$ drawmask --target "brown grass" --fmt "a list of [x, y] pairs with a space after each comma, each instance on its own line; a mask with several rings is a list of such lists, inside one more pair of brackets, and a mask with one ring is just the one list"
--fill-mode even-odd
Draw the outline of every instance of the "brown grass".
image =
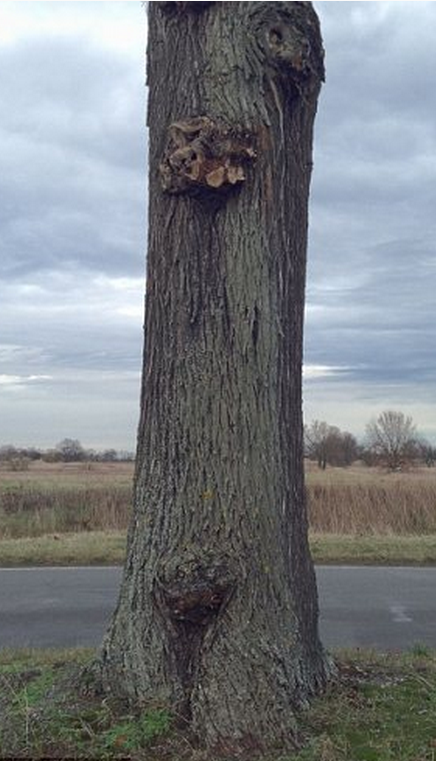
[[131, 464], [54, 464], [37, 463], [29, 471], [21, 473], [0, 472], [0, 539], [12, 539], [24, 537], [35, 537], [56, 533], [122, 530], [127, 527], [131, 505], [133, 468]]
[[[19, 473], [0, 471], [0, 539], [43, 536], [48, 534], [124, 530], [127, 526], [130, 512], [133, 471], [133, 464], [53, 464], [35, 463], [27, 472]], [[309, 466], [306, 479], [311, 532], [318, 534], [349, 535], [355, 536], [422, 535], [436, 534], [436, 469], [421, 468], [411, 472], [390, 474], [377, 469], [357, 466], [347, 469], [328, 469], [324, 473]]]
[[312, 531], [319, 533], [362, 535], [393, 534], [397, 535], [432, 534], [436, 533], [436, 471], [428, 469], [418, 469], [414, 472], [389, 474], [384, 471], [355, 467], [347, 470], [331, 469], [322, 474], [310, 470], [307, 475], [307, 487], [310, 524]]

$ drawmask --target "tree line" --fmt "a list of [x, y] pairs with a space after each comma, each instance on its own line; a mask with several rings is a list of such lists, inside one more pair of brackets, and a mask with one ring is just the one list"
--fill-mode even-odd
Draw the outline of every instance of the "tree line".
[[[436, 447], [420, 435], [412, 418], [398, 411], [386, 410], [367, 424], [364, 440], [360, 441], [352, 434], [324, 421], [315, 420], [304, 427], [304, 450], [306, 459], [316, 462], [319, 468], [323, 470], [328, 466], [335, 467], [347, 467], [360, 460], [369, 466], [382, 466], [394, 471], [402, 470], [414, 463], [422, 463], [430, 467], [436, 464]], [[52, 448], [42, 449], [31, 447], [17, 447], [11, 444], [0, 446], [0, 463], [5, 463], [13, 470], [25, 470], [32, 461], [55, 462], [129, 462], [134, 460], [134, 452], [109, 448], [101, 450], [85, 448], [78, 439], [65, 438]]]
[[363, 441], [359, 442], [355, 436], [323, 421], [315, 420], [305, 426], [304, 433], [305, 455], [307, 459], [315, 461], [320, 469], [324, 469], [328, 466], [347, 467], [359, 459], [369, 466], [382, 466], [394, 471], [400, 471], [415, 463], [424, 463], [430, 467], [436, 463], [436, 448], [420, 435], [412, 418], [399, 411], [387, 410], [368, 423]]
[[11, 444], [0, 446], [0, 463], [6, 463], [11, 470], [25, 470], [31, 462], [40, 461], [55, 463], [60, 462], [66, 463], [77, 462], [128, 462], [134, 460], [134, 453], [127, 451], [110, 448], [99, 450], [85, 448], [78, 439], [65, 438], [52, 448], [46, 449], [41, 449], [33, 447], [17, 447]]

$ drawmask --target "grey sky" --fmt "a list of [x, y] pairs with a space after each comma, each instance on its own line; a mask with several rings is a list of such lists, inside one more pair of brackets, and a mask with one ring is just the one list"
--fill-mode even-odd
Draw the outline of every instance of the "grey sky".
[[[145, 12], [140, 2], [32, 2], [0, 2], [0, 267], [0, 444], [50, 446], [66, 436], [78, 438], [87, 446], [134, 449], [138, 411], [146, 229], [145, 66]], [[306, 420], [319, 418], [361, 434], [367, 421], [383, 409], [394, 408], [412, 414], [422, 434], [436, 438], [436, 361], [433, 349], [435, 308], [436, 108], [436, 3], [429, 2], [330, 2], [314, 2], [321, 18], [326, 52], [327, 80], [319, 103], [312, 191], [307, 299], [305, 407]]]

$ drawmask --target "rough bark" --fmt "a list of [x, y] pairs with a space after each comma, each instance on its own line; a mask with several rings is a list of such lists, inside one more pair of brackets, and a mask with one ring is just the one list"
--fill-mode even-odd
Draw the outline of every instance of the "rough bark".
[[144, 362], [133, 515], [128, 538], [128, 553], [118, 605], [102, 648], [100, 663], [103, 686], [136, 700], [168, 701], [210, 748], [253, 748], [288, 742], [295, 736], [295, 710], [326, 684], [328, 663], [318, 637], [316, 584], [308, 546], [302, 456], [301, 370], [308, 199], [312, 159], [312, 129], [323, 71], [323, 52], [317, 17], [310, 3], [286, 2], [151, 3], [149, 7], [148, 67], [150, 147], [150, 200]]

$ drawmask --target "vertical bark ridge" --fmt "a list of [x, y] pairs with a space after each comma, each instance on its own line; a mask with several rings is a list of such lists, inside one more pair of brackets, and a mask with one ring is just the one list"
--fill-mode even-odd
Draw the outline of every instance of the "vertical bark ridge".
[[[143, 378], [133, 516], [129, 532], [128, 553], [119, 602], [101, 652], [101, 669], [104, 685], [136, 699], [165, 700], [177, 705], [210, 747], [254, 749], [272, 742], [289, 742], [295, 735], [294, 710], [325, 683], [329, 667], [318, 638], [316, 585], [308, 548], [302, 458], [301, 371], [307, 220], [313, 122], [322, 74], [322, 47], [317, 19], [310, 3], [280, 2], [210, 3], [192, 13], [186, 4], [150, 3], [149, 26], [150, 219]], [[225, 144], [249, 135], [256, 155], [248, 152], [243, 181], [233, 188], [205, 189], [189, 179], [172, 192], [162, 190], [162, 162], [164, 155], [172, 173], [179, 170], [167, 148], [172, 125], [199, 117], [208, 118]], [[204, 136], [196, 137], [201, 153]]]

